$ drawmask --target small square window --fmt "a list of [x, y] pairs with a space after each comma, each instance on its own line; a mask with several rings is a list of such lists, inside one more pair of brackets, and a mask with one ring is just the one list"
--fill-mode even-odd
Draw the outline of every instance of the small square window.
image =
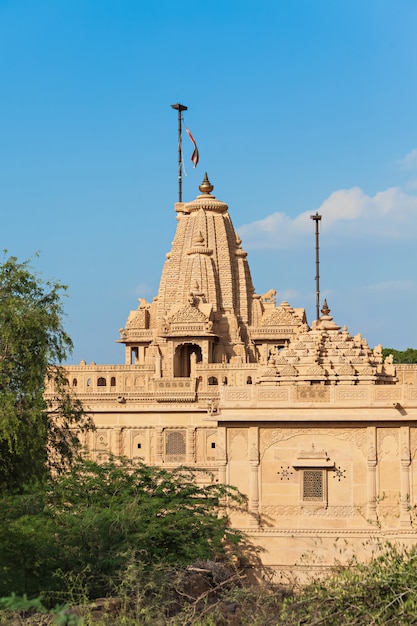
[[141, 449], [141, 443], [137, 443], [137, 448], [140, 449]]
[[319, 469], [310, 470], [304, 470], [303, 474], [302, 493], [302, 500], [306, 502], [323, 502], [325, 493], [323, 470]]
[[216, 448], [216, 443], [214, 442], [211, 443], [211, 448], [214, 449]]

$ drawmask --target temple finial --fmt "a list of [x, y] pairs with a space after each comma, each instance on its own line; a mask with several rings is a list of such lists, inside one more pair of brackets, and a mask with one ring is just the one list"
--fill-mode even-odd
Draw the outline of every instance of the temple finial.
[[212, 184], [210, 182], [207, 175], [207, 172], [205, 172], [204, 179], [201, 185], [199, 186], [199, 190], [204, 194], [210, 194], [214, 188]]
[[327, 299], [325, 297], [323, 304], [323, 308], [321, 309], [321, 313], [326, 316], [328, 316], [330, 312], [330, 310], [327, 303]]

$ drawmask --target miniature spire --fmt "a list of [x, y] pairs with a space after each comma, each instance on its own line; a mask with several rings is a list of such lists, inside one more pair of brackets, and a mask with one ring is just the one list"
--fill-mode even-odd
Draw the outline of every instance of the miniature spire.
[[326, 316], [328, 316], [330, 312], [330, 310], [327, 303], [327, 299], [325, 297], [323, 304], [323, 308], [321, 309], [321, 313]]
[[208, 178], [207, 173], [208, 172], [205, 172], [204, 179], [202, 183], [199, 187], [199, 190], [204, 194], [210, 194], [214, 188], [211, 184]]

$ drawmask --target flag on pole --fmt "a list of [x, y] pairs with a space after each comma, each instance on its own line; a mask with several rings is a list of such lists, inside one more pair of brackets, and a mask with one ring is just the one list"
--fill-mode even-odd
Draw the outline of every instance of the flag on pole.
[[185, 128], [186, 132], [194, 146], [194, 150], [191, 157], [191, 161], [193, 162], [194, 168], [196, 167], [199, 161], [199, 153], [197, 145], [195, 140], [193, 136], [188, 128]]

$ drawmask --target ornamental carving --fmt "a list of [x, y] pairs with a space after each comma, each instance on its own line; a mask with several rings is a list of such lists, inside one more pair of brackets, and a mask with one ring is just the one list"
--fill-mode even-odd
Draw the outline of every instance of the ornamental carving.
[[307, 369], [307, 374], [310, 375], [314, 375], [323, 376], [327, 373], [326, 372], [320, 365], [313, 365]]
[[284, 401], [288, 400], [288, 390], [279, 386], [278, 388], [268, 389], [259, 389], [258, 396], [258, 401], [272, 401], [270, 400], [279, 401]]
[[284, 365], [288, 364], [288, 360], [284, 357], [283, 356], [279, 356], [279, 357], [275, 359], [275, 364], [278, 365]]
[[294, 313], [292, 309], [289, 309], [278, 307], [271, 312], [264, 315], [262, 319], [262, 325], [267, 326], [277, 326], [281, 325], [294, 326], [301, 326], [300, 320]]
[[291, 365], [288, 364], [287, 366], [279, 368], [279, 372], [281, 376], [292, 377], [297, 376], [298, 374], [297, 369]]
[[337, 367], [336, 372], [340, 375], [346, 375], [351, 376], [355, 375], [355, 370], [350, 364], [346, 364], [340, 367]]
[[386, 388], [376, 388], [375, 391], [375, 400], [386, 400], [395, 401], [393, 400], [399, 401], [400, 399], [398, 390], [394, 388], [390, 389]]
[[356, 507], [348, 506], [328, 506], [326, 509], [322, 507], [318, 508], [309, 508], [308, 506], [294, 505], [263, 505], [261, 509], [261, 515], [267, 519], [276, 519], [282, 517], [286, 518], [288, 517], [313, 516], [318, 516], [328, 518], [361, 518], [362, 516], [361, 512]]
[[240, 435], [247, 444], [248, 438], [248, 429], [244, 428], [231, 428], [233, 429], [228, 429], [228, 435], [229, 444], [232, 444], [234, 439]]
[[314, 385], [312, 386], [303, 386], [297, 387], [297, 400], [301, 402], [330, 402], [330, 390], [328, 386]]
[[[339, 441], [348, 442], [358, 448], [365, 456], [367, 449], [367, 432], [365, 428], [350, 428], [346, 430], [322, 428], [308, 428], [308, 435], [322, 435], [329, 436]], [[295, 437], [301, 436], [305, 437], [307, 430], [300, 428], [285, 428], [281, 429], [271, 428], [262, 428], [260, 431], [260, 449], [263, 454], [272, 446]], [[417, 431], [416, 433], [416, 448], [417, 446]]]
[[411, 400], [417, 400], [417, 386], [415, 387], [410, 387], [412, 386], [408, 387], [407, 392], [408, 398]]
[[149, 329], [149, 310], [146, 308], [140, 308], [136, 311], [132, 311], [130, 314], [126, 323], [126, 330], [139, 329]]
[[378, 455], [380, 458], [384, 456], [390, 456], [394, 455], [398, 459], [399, 451], [398, 449], [399, 445], [398, 436], [399, 432], [397, 428], [378, 428], [377, 431], [378, 451]]
[[336, 400], [365, 400], [368, 394], [367, 389], [363, 388], [358, 388], [350, 386], [346, 388], [337, 386], [335, 392]]
[[192, 322], [197, 323], [206, 323], [209, 321], [206, 315], [197, 308], [193, 306], [189, 305], [180, 309], [167, 318], [169, 323], [188, 323]]
[[224, 397], [225, 401], [250, 401], [251, 397], [251, 391], [246, 389], [233, 389], [229, 388], [224, 391]]

